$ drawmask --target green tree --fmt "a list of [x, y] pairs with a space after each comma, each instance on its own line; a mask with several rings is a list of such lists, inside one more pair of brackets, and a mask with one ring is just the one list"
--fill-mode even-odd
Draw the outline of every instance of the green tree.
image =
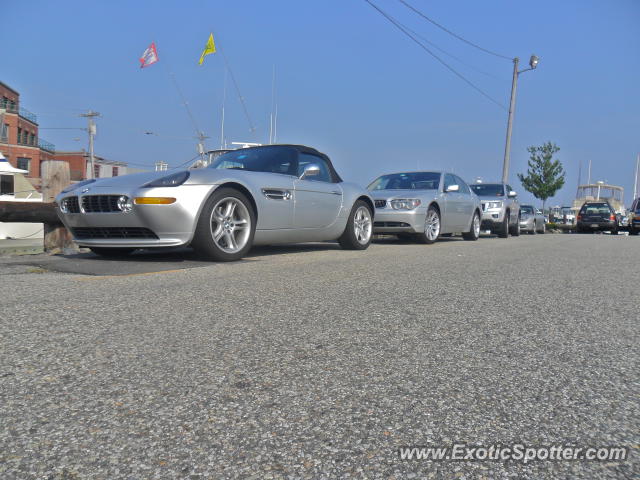
[[528, 162], [528, 170], [526, 176], [518, 172], [518, 177], [525, 189], [543, 202], [542, 208], [544, 209], [546, 200], [554, 196], [559, 189], [562, 188], [565, 182], [565, 172], [560, 161], [552, 158], [560, 149], [557, 145], [548, 142], [540, 146], [531, 146], [526, 149], [530, 154], [530, 158]]

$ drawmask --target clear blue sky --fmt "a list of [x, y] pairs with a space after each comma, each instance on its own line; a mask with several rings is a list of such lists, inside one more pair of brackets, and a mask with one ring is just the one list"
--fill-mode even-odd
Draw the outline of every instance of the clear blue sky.
[[[110, 159], [150, 166], [159, 159], [175, 166], [195, 155], [194, 130], [167, 72], [172, 70], [192, 109], [199, 127], [212, 137], [207, 147], [218, 147], [224, 71], [223, 59], [219, 54], [208, 56], [203, 67], [196, 64], [210, 31], [229, 59], [257, 131], [252, 136], [235, 92], [229, 90], [226, 128], [230, 141], [268, 141], [272, 67], [276, 65], [279, 142], [309, 144], [330, 155], [344, 178], [365, 184], [381, 173], [409, 169], [449, 168], [470, 181], [479, 175], [487, 180], [500, 178], [507, 114], [449, 72], [361, 0], [260, 0], [155, 2], [149, 1], [2, 0], [2, 27], [0, 31], [0, 80], [20, 91], [23, 106], [38, 114], [41, 127], [84, 127], [78, 114], [88, 107], [103, 113], [98, 122], [97, 153]], [[528, 199], [514, 174], [526, 170], [527, 146], [550, 140], [562, 147], [558, 155], [567, 170], [567, 184], [552, 203], [568, 203], [574, 196], [581, 161], [585, 181], [587, 161], [593, 160], [592, 178], [623, 185], [630, 204], [635, 158], [640, 151], [640, 0], [539, 0], [532, 2], [505, 0], [408, 0], [437, 21], [479, 45], [511, 57], [519, 56], [525, 66], [531, 53], [540, 55], [539, 69], [521, 75], [513, 136], [511, 183]], [[374, 0], [378, 5], [441, 48], [463, 59], [482, 73], [445, 55], [441, 57], [500, 102], [508, 103], [512, 62], [477, 51], [420, 19], [395, 0]], [[41, 136], [61, 149], [86, 148], [86, 132], [42, 129]], [[157, 43], [160, 62], [141, 71], [137, 59], [152, 40]], [[157, 132], [157, 136], [144, 136], [143, 131]]]

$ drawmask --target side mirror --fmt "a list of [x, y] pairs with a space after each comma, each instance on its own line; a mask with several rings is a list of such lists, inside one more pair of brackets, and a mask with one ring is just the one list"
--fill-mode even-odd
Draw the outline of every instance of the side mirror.
[[299, 178], [300, 180], [304, 179], [308, 177], [312, 177], [319, 176], [320, 174], [320, 167], [316, 164], [309, 164], [305, 166], [305, 167], [302, 174]]
[[446, 192], [458, 192], [459, 190], [459, 185], [455, 184], [453, 185], [449, 185], [446, 190]]
[[508, 193], [508, 197], [511, 198], [515, 198], [517, 195], [518, 194], [514, 191], [509, 191]]

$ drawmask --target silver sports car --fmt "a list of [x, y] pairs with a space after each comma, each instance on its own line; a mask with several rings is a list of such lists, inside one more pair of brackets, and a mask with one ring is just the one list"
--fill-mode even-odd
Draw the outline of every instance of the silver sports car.
[[363, 250], [369, 246], [372, 235], [374, 204], [367, 191], [356, 185], [342, 181], [327, 156], [310, 147], [291, 145], [272, 145], [235, 150], [221, 155], [207, 168], [166, 172], [145, 173], [86, 181], [71, 186], [56, 197], [60, 218], [72, 234], [77, 244], [87, 247], [97, 254], [108, 256], [127, 254], [139, 248], [146, 248], [190, 245], [201, 255], [212, 260], [229, 261], [242, 258], [253, 245], [281, 243], [338, 240], [342, 248]]
[[370, 184], [368, 188], [374, 199], [376, 208], [374, 228], [375, 233], [390, 233], [407, 238], [413, 238], [421, 243], [433, 243], [441, 236], [449, 236], [456, 233], [462, 233], [464, 240], [477, 240], [480, 233], [481, 208], [479, 199], [461, 178], [451, 173], [427, 171], [398, 173], [383, 175]]

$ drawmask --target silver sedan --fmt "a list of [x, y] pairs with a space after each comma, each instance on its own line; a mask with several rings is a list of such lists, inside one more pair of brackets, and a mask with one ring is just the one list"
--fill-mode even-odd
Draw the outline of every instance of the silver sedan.
[[527, 232], [531, 234], [539, 233], [544, 234], [546, 230], [545, 219], [544, 215], [532, 205], [521, 205], [520, 210], [520, 230], [523, 232]]
[[375, 201], [376, 210], [374, 228], [374, 233], [390, 233], [406, 238], [412, 238], [421, 243], [433, 243], [441, 236], [448, 236], [461, 232], [465, 240], [477, 240], [480, 233], [481, 209], [479, 199], [461, 178], [451, 173], [427, 171], [425, 172], [406, 172], [383, 175], [370, 184], [368, 188]]
[[369, 246], [373, 227], [374, 203], [367, 191], [356, 185], [342, 181], [328, 157], [312, 148], [294, 145], [271, 145], [231, 151], [220, 156], [207, 168], [131, 175], [88, 181], [73, 185], [56, 198], [60, 218], [73, 235], [76, 243], [89, 248], [97, 254], [110, 256], [127, 254], [139, 248], [191, 246], [201, 255], [212, 260], [229, 261], [242, 258], [253, 245], [337, 240], [343, 248], [364, 250]]

